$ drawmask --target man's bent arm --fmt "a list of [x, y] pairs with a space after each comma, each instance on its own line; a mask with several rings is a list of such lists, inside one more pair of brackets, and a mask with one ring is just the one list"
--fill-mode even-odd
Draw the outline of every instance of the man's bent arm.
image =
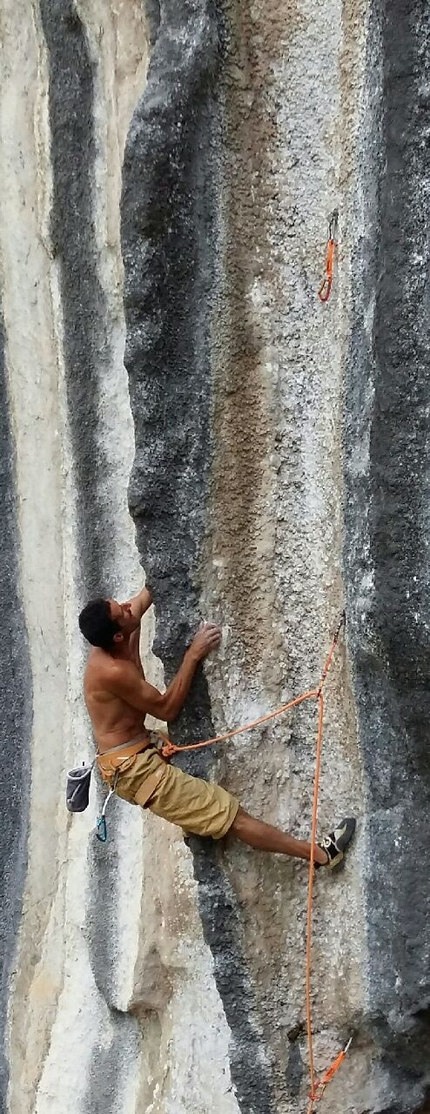
[[109, 680], [109, 689], [128, 704], [145, 714], [149, 714], [159, 719], [169, 722], [175, 719], [182, 707], [188, 694], [198, 663], [200, 659], [193, 654], [191, 648], [186, 653], [179, 669], [165, 693], [161, 693], [141, 677], [134, 663], [128, 661], [118, 663]]
[[187, 698], [196, 669], [201, 659], [191, 646], [186, 652], [180, 667], [175, 676], [162, 696], [163, 706], [163, 714], [161, 718], [168, 722], [175, 720], [182, 708]]
[[147, 588], [143, 588], [136, 596], [127, 601], [126, 601], [131, 608], [134, 618], [140, 621], [143, 616], [152, 604], [153, 600], [150, 592]]
[[209, 653], [219, 646], [221, 635], [219, 628], [213, 624], [205, 624], [194, 638], [192, 644], [186, 652], [180, 667], [164, 694], [161, 693], [142, 678], [132, 662], [118, 662], [109, 682], [109, 689], [126, 702], [143, 713], [152, 715], [159, 719], [169, 722], [176, 718], [185, 702], [198, 664]]

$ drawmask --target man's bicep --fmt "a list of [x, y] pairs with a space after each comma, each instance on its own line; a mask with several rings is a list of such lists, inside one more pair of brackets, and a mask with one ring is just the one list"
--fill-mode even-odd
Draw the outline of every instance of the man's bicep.
[[165, 703], [166, 699], [164, 694], [160, 693], [157, 689], [145, 680], [141, 680], [140, 687], [145, 714], [146, 713], [158, 719], [165, 719]]

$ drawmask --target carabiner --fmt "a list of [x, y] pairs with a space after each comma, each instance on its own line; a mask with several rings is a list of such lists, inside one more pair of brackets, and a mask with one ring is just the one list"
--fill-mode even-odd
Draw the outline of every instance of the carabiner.
[[104, 815], [102, 815], [97, 819], [96, 828], [96, 837], [99, 841], [103, 843], [107, 841], [107, 825], [106, 820]]
[[105, 817], [105, 813], [110, 800], [115, 792], [119, 776], [120, 770], [117, 770], [114, 776], [112, 786], [109, 791], [103, 805], [101, 814], [96, 823], [96, 836], [99, 841], [104, 843], [107, 839], [107, 826]]

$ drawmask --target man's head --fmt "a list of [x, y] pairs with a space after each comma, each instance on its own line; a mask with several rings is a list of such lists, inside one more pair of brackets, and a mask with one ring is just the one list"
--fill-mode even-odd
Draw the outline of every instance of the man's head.
[[133, 615], [129, 604], [120, 604], [116, 600], [99, 597], [88, 602], [79, 615], [79, 626], [83, 635], [91, 644], [107, 651], [111, 651], [139, 626], [139, 622]]

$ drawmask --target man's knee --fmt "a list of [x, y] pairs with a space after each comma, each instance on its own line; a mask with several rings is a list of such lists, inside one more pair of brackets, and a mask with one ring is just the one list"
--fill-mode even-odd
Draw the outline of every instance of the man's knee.
[[229, 830], [230, 832], [235, 834], [240, 837], [241, 833], [247, 830], [249, 825], [249, 822], [252, 818], [240, 805], [234, 820]]

